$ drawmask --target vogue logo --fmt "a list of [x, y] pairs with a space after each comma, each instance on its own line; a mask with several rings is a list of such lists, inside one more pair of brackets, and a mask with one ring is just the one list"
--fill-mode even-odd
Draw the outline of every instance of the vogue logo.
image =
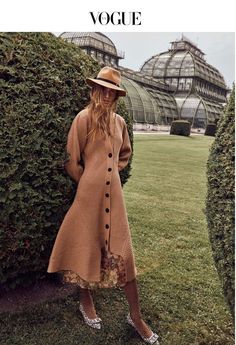
[[89, 12], [92, 18], [94, 24], [100, 23], [102, 25], [106, 25], [110, 23], [114, 25], [141, 25], [141, 12], [113, 12], [110, 14], [107, 12], [97, 12], [96, 14], [93, 12]]

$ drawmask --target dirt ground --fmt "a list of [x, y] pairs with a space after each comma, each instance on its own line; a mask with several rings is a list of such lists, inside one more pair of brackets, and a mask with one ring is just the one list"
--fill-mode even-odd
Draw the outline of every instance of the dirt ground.
[[67, 297], [69, 295], [75, 292], [78, 288], [70, 284], [64, 284], [58, 281], [53, 281], [49, 279], [44, 279], [30, 286], [26, 287], [16, 287], [14, 290], [6, 291], [0, 286], [0, 312], [11, 312], [13, 313], [21, 310], [28, 306], [36, 304], [47, 301], [51, 301], [55, 299]]

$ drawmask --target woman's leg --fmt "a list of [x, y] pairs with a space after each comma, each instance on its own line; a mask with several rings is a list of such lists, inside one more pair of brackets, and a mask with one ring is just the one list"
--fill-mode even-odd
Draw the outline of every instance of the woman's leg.
[[136, 277], [135, 279], [127, 283], [123, 288], [125, 294], [129, 305], [130, 314], [133, 321], [136, 327], [141, 335], [148, 338], [152, 335], [152, 332], [148, 326], [144, 321], [142, 318], [141, 314], [138, 291], [137, 282]]
[[86, 289], [79, 287], [79, 298], [80, 302], [82, 305], [86, 314], [87, 314], [88, 318], [93, 319], [97, 317], [96, 312], [91, 294], [89, 289]]

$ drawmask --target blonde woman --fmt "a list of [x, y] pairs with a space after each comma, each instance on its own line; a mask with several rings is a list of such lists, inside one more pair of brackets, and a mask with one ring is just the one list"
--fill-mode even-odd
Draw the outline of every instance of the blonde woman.
[[74, 201], [66, 215], [58, 232], [50, 258], [47, 272], [63, 272], [63, 281], [77, 284], [79, 288], [80, 310], [86, 323], [93, 328], [100, 329], [102, 324], [101, 318], [97, 316], [90, 290], [98, 288], [104, 288], [119, 287], [123, 289], [129, 305], [129, 313], [126, 318], [128, 323], [134, 327], [145, 342], [151, 344], [158, 344], [158, 335], [151, 330], [142, 318], [141, 314], [136, 277], [137, 273], [135, 263], [130, 232], [120, 179], [119, 172], [127, 165], [132, 152], [126, 124], [123, 118], [115, 113], [118, 97], [126, 95], [126, 91], [119, 86], [121, 78], [120, 72], [110, 67], [103, 67], [96, 78], [87, 78], [87, 84], [92, 87], [89, 105], [74, 118], [68, 135], [67, 148], [69, 159], [65, 166], [67, 172], [75, 180], [78, 185]]

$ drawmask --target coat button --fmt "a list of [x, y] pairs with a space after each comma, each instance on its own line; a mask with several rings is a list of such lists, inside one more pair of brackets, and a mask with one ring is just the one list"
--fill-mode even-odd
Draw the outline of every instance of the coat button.
[[107, 246], [108, 242], [106, 239], [106, 242], [105, 240]]
[[107, 229], [109, 229], [109, 224], [106, 224], [105, 227]]
[[104, 210], [108, 213], [109, 212], [109, 208], [107, 208]]
[[112, 171], [112, 168], [108, 168], [108, 171]]
[[110, 183], [110, 181], [107, 181], [106, 184], [109, 185]]
[[112, 157], [112, 153], [110, 153], [107, 155], [111, 158]]
[[106, 193], [105, 196], [108, 197], [109, 197], [109, 193]]

